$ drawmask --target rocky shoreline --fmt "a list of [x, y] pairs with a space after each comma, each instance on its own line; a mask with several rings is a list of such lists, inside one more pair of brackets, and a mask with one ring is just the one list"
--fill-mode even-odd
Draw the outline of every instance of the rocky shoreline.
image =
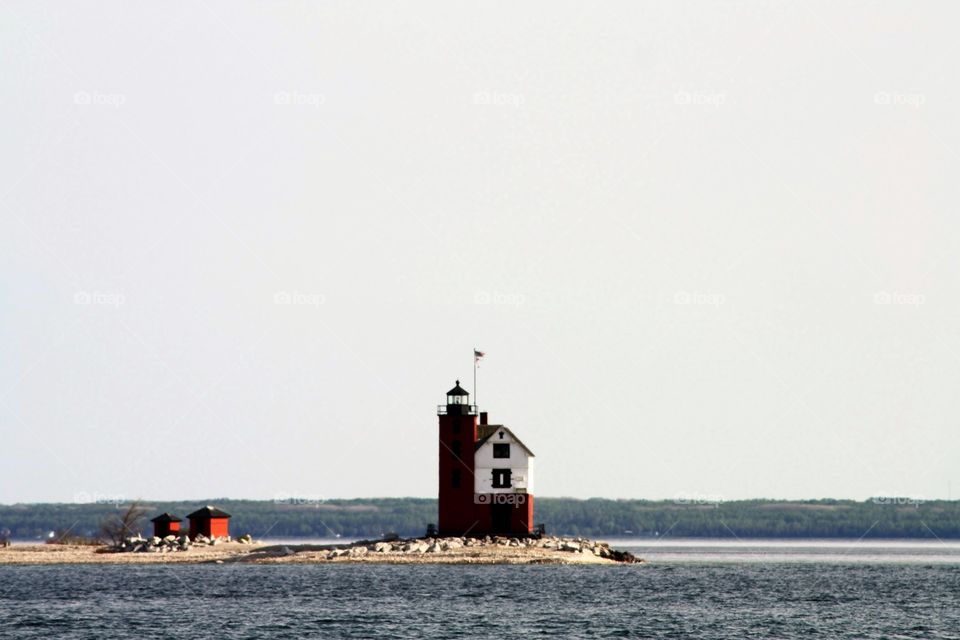
[[163, 538], [155, 536], [148, 539], [138, 535], [126, 538], [117, 545], [100, 549], [104, 552], [132, 552], [163, 553], [179, 551], [188, 551], [196, 547], [211, 546], [235, 542], [239, 544], [253, 544], [253, 538], [248, 534], [240, 537], [235, 540], [229, 536], [223, 537], [210, 537], [200, 534], [191, 540], [187, 535], [176, 536], [171, 534]]
[[453, 563], [556, 564], [639, 563], [643, 561], [629, 552], [611, 549], [608, 543], [592, 541], [584, 538], [547, 536], [536, 538], [488, 536], [482, 538], [460, 537], [432, 537], [405, 539], [361, 541], [339, 545], [277, 545], [255, 549], [245, 561], [257, 561], [320, 562], [324, 561], [390, 563]]
[[453, 537], [365, 540], [350, 543], [318, 545], [306, 544], [280, 544], [267, 546], [245, 538], [184, 541], [181, 537], [169, 536], [163, 539], [132, 538], [117, 547], [63, 545], [59, 544], [15, 545], [0, 549], [0, 564], [139, 564], [162, 563], [246, 563], [269, 564], [342, 563], [415, 564], [628, 564], [644, 562], [628, 552], [611, 549], [609, 544], [576, 537], [545, 536], [540, 538], [487, 537], [483, 538]]

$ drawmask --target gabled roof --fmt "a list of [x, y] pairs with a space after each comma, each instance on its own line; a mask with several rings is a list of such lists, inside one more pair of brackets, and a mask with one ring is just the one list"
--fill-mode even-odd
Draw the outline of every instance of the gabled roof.
[[509, 428], [503, 425], [478, 425], [478, 440], [475, 446], [476, 451], [488, 440], [495, 434], [501, 431], [507, 432], [519, 446], [523, 448], [530, 457], [535, 457], [535, 455]]
[[491, 435], [491, 434], [500, 429], [504, 427], [502, 425], [482, 424], [477, 426], [477, 438], [479, 442], [485, 439]]
[[183, 520], [181, 518], [174, 516], [168, 512], [164, 512], [158, 516], [151, 519], [151, 522], [157, 523], [160, 522], [180, 522]]
[[192, 513], [188, 514], [187, 518], [201, 518], [205, 517], [212, 518], [230, 518], [231, 516], [218, 508], [208, 505]]

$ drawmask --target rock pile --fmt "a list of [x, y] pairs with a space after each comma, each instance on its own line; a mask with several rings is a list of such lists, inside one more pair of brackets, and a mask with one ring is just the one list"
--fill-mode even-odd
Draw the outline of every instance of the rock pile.
[[192, 540], [186, 535], [177, 536], [169, 535], [163, 538], [158, 537], [144, 538], [139, 535], [125, 538], [118, 546], [114, 546], [113, 550], [120, 552], [136, 552], [159, 553], [182, 551], [189, 551], [192, 546], [210, 546], [223, 543], [236, 542], [243, 544], [252, 544], [252, 538], [249, 533], [234, 540], [230, 536], [209, 538], [201, 533]]
[[571, 538], [546, 537], [542, 539], [541, 547], [577, 553], [591, 553], [599, 557], [621, 562], [631, 563], [642, 562], [642, 559], [637, 558], [630, 552], [611, 549], [609, 543], [592, 541], [588, 539], [579, 537]]
[[447, 537], [368, 541], [359, 541], [350, 545], [337, 546], [326, 551], [326, 559], [330, 560], [341, 557], [355, 558], [369, 554], [433, 554], [473, 547], [478, 548], [539, 548], [579, 554], [591, 554], [598, 557], [626, 563], [643, 562], [630, 553], [611, 549], [608, 543], [591, 541], [584, 538], [555, 537], [525, 538], [493, 536], [487, 536], [482, 538], [462, 537]]

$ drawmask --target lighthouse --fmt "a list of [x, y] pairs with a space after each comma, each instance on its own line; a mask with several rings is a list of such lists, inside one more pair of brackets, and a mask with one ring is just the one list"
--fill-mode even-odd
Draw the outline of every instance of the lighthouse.
[[456, 380], [455, 386], [446, 393], [446, 403], [438, 406], [439, 452], [438, 522], [440, 535], [524, 535], [533, 532], [533, 462], [534, 454], [507, 426], [488, 423], [487, 412], [478, 413], [476, 405], [471, 405], [469, 393]]

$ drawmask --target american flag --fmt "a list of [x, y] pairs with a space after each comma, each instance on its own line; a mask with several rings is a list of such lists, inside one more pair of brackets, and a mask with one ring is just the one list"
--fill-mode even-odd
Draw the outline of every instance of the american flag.
[[477, 363], [485, 356], [485, 352], [480, 351], [476, 349], [474, 349], [474, 353], [475, 363]]

